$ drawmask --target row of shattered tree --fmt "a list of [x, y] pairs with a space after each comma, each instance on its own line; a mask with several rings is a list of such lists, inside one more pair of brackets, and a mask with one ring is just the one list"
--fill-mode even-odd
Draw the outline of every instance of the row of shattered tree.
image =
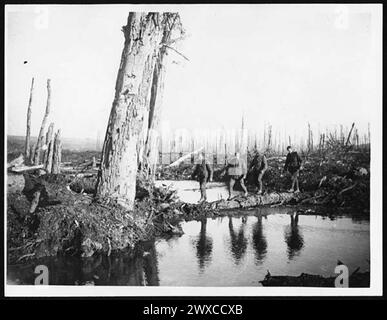
[[62, 151], [62, 147], [60, 129], [54, 132], [54, 124], [52, 121], [45, 132], [51, 109], [51, 80], [47, 79], [47, 101], [45, 111], [37, 139], [36, 143], [32, 144], [31, 141], [31, 124], [32, 106], [34, 94], [34, 77], [32, 79], [27, 114], [26, 138], [25, 141], [24, 154], [13, 160], [9, 166], [15, 171], [26, 171], [34, 169], [41, 169], [45, 171], [43, 172], [56, 174], [60, 172], [61, 157]]

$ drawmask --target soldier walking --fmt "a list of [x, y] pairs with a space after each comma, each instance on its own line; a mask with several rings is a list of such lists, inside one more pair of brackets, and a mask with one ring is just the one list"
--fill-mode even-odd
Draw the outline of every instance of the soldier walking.
[[210, 165], [205, 159], [205, 155], [201, 152], [199, 155], [199, 161], [196, 165], [192, 174], [192, 179], [197, 179], [200, 185], [201, 197], [199, 201], [200, 202], [207, 201], [206, 188], [206, 186], [207, 182], [212, 181], [213, 177], [213, 171]]

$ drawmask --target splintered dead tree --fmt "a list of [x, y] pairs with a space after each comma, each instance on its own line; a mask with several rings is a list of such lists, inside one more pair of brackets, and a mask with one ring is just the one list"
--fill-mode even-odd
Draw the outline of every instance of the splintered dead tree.
[[[149, 111], [148, 122], [143, 124], [146, 127], [143, 131], [147, 134], [143, 138], [145, 139], [145, 143], [140, 143], [140, 146], [144, 145], [143, 152], [139, 151], [139, 169], [144, 173], [146, 178], [154, 179], [156, 161], [158, 156], [158, 138], [157, 129], [159, 125], [164, 87], [165, 73], [165, 65], [164, 61], [167, 54], [167, 47], [182, 55], [170, 46], [184, 37], [184, 31], [178, 14], [168, 13], [164, 13], [162, 22], [163, 26], [163, 33], [156, 59], [152, 77], [152, 82], [149, 101]], [[181, 55], [186, 59], [189, 60], [185, 56]]]
[[42, 122], [37, 140], [34, 151], [33, 156], [33, 162], [36, 166], [37, 165], [41, 162], [41, 155], [42, 147], [44, 144], [44, 132], [46, 125], [47, 120], [50, 113], [51, 101], [51, 81], [49, 78], [47, 81], [47, 100], [45, 113]]
[[310, 123], [308, 123], [308, 134], [307, 147], [307, 151], [309, 154], [312, 150], [313, 152], [313, 134], [311, 128]]
[[29, 161], [30, 157], [31, 146], [30, 145], [31, 125], [31, 111], [33, 95], [34, 87], [34, 78], [32, 78], [31, 85], [29, 101], [28, 105], [27, 116], [27, 123], [26, 134], [25, 147], [25, 151], [24, 153], [26, 161]]
[[[149, 130], [156, 115], [156, 104], [151, 107], [151, 89], [154, 82], [155, 69], [160, 62], [159, 57], [164, 47], [163, 38], [165, 31], [173, 27], [172, 20], [179, 19], [176, 13], [144, 13], [130, 12], [127, 21], [127, 25], [123, 27], [125, 42], [121, 57], [121, 61], [116, 82], [115, 95], [109, 119], [102, 152], [101, 166], [98, 177], [96, 192], [98, 197], [103, 198], [114, 199], [123, 206], [129, 209], [133, 208], [136, 186], [136, 178], [138, 167], [141, 163]], [[156, 71], [156, 79], [160, 80], [157, 76], [158, 71]], [[157, 94], [153, 99], [157, 99]]]
[[57, 174], [60, 173], [61, 156], [62, 146], [61, 140], [60, 129], [59, 129], [56, 134], [53, 143], [53, 151], [52, 164], [51, 171], [53, 174]]
[[54, 123], [50, 123], [47, 132], [45, 133], [46, 124], [48, 120], [51, 109], [51, 82], [49, 78], [47, 81], [47, 100], [45, 112], [35, 145], [31, 145], [31, 114], [34, 86], [34, 77], [32, 79], [29, 102], [27, 112], [27, 126], [25, 142], [25, 148], [24, 152], [25, 156], [25, 161], [27, 165], [43, 165], [43, 167], [47, 173], [59, 173], [60, 171], [61, 152], [60, 131], [54, 135]]
[[46, 134], [46, 141], [45, 139], [46, 150], [44, 151], [43, 160], [43, 164], [46, 164], [48, 159], [49, 154], [49, 150], [51, 142], [53, 137], [54, 123], [50, 123], [50, 125]]

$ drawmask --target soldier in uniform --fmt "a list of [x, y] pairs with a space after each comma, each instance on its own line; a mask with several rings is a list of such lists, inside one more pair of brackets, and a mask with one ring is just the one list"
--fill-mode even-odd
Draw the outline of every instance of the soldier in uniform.
[[[291, 146], [288, 146], [287, 149], [288, 152], [284, 168], [284, 172], [288, 171], [291, 175], [292, 184], [291, 189], [287, 190], [290, 192], [296, 192], [296, 193], [300, 192], [299, 187], [298, 177], [300, 168], [301, 168], [302, 161], [300, 157], [296, 151], [293, 151]], [[296, 190], [293, 189], [296, 187]]]
[[256, 181], [258, 185], [258, 194], [262, 194], [262, 178], [264, 174], [268, 167], [266, 155], [257, 151], [256, 151], [256, 153], [252, 161], [249, 172], [252, 172], [257, 179]]
[[228, 182], [228, 186], [229, 196], [228, 200], [232, 199], [232, 192], [236, 181], [238, 181], [240, 184], [244, 192], [244, 195], [247, 196], [248, 194], [247, 189], [244, 183], [244, 181], [246, 178], [247, 171], [246, 166], [246, 164], [244, 160], [240, 158], [240, 156], [239, 152], [236, 152], [234, 157], [230, 159], [225, 167], [221, 172], [225, 171], [227, 172]]
[[207, 200], [206, 189], [206, 184], [208, 181], [212, 181], [213, 177], [213, 171], [210, 165], [205, 159], [205, 155], [201, 152], [199, 155], [199, 161], [196, 165], [192, 174], [192, 179], [197, 179], [200, 185], [201, 197], [199, 201], [200, 202], [202, 202]]

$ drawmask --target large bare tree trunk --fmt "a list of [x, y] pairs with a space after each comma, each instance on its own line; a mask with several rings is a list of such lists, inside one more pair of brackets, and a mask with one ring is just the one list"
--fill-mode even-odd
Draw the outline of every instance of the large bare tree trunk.
[[148, 121], [149, 107], [148, 97], [157, 54], [162, 38], [162, 16], [158, 13], [135, 13], [131, 12], [128, 17], [127, 24], [123, 29], [125, 42], [121, 58], [121, 62], [116, 82], [116, 92], [111, 111], [102, 152], [101, 167], [98, 178], [96, 194], [101, 198], [113, 198], [126, 208], [133, 209], [136, 186], [136, 177], [138, 165], [138, 144], [139, 138], [143, 133], [143, 121]]
[[28, 105], [27, 116], [27, 127], [26, 132], [25, 151], [25, 158], [27, 163], [31, 162], [30, 161], [30, 148], [31, 150], [30, 143], [31, 123], [31, 111], [33, 95], [34, 85], [34, 78], [32, 78], [31, 85], [29, 101]]
[[152, 151], [156, 152], [155, 143], [157, 136], [154, 131], [158, 124], [162, 95], [164, 67], [163, 60], [170, 41], [172, 32], [176, 26], [181, 27], [178, 13], [129, 13], [127, 26], [123, 27], [125, 42], [116, 84], [116, 94], [113, 104], [103, 147], [101, 166], [98, 179], [96, 193], [101, 198], [113, 198], [129, 210], [133, 208], [136, 186], [136, 176], [139, 168], [148, 172], [149, 157], [153, 156]]

